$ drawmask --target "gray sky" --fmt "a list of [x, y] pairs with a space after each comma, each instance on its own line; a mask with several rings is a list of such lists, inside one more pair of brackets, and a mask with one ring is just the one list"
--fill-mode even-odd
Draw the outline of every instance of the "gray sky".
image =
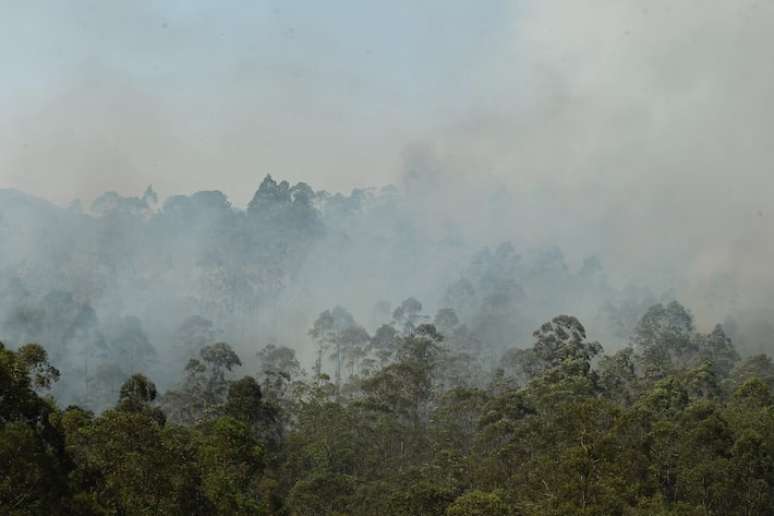
[[0, 3], [0, 111], [0, 187], [12, 187], [64, 203], [75, 196], [89, 199], [108, 189], [137, 195], [150, 183], [163, 195], [220, 188], [238, 204], [246, 204], [265, 173], [331, 190], [396, 182], [419, 159], [434, 163], [443, 187], [428, 214], [446, 213], [464, 222], [490, 225], [464, 204], [500, 188], [510, 208], [496, 217], [516, 236], [529, 243], [552, 242], [577, 253], [600, 252], [612, 270], [670, 281], [667, 269], [696, 285], [719, 281], [717, 288], [752, 292], [751, 301], [774, 304], [772, 215], [774, 147], [774, 4], [755, 0], [599, 0], [327, 2], [172, 2], [36, 1]]
[[0, 59], [4, 68], [0, 97], [0, 187], [14, 187], [63, 202], [75, 196], [91, 197], [107, 189], [136, 193], [152, 182], [162, 194], [220, 188], [238, 202], [246, 203], [265, 172], [335, 190], [390, 182], [400, 175], [402, 147], [475, 106], [480, 91], [477, 67], [502, 48], [516, 9], [503, 2], [489, 2], [484, 8], [469, 2], [428, 1], [424, 2], [215, 2], [193, 1], [163, 2], [41, 1], [0, 3]]

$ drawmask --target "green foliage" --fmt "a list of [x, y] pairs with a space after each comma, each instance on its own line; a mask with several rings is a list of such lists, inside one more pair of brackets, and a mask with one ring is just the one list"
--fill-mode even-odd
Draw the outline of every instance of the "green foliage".
[[[268, 345], [259, 353], [262, 383], [250, 375], [235, 380], [231, 373], [242, 361], [224, 342], [203, 347], [199, 358], [188, 361], [183, 383], [159, 398], [154, 383], [141, 374], [133, 374], [118, 390], [114, 407], [98, 415], [73, 405], [62, 411], [39, 393], [58, 377], [41, 346], [29, 345], [12, 352], [0, 345], [0, 514], [169, 515], [360, 515], [375, 514], [459, 516], [530, 515], [762, 515], [774, 512], [774, 368], [767, 356], [756, 356], [741, 362], [730, 340], [719, 326], [708, 334], [696, 333], [689, 311], [675, 303], [650, 309], [639, 323], [632, 347], [604, 356], [600, 343], [587, 341], [585, 328], [576, 318], [564, 314], [544, 323], [534, 334], [533, 347], [506, 352], [501, 366], [478, 381], [451, 380], [465, 360], [465, 348], [476, 341], [451, 310], [441, 310], [433, 325], [421, 322], [421, 304], [408, 299], [395, 313], [396, 326], [384, 326], [368, 338], [344, 309], [323, 312], [311, 333], [321, 345], [339, 347], [343, 365], [350, 365], [348, 351], [357, 347], [373, 360], [373, 370], [332, 381], [321, 371], [305, 381], [295, 356], [288, 348]], [[258, 198], [254, 208], [260, 217], [268, 199]], [[264, 194], [289, 195], [280, 184]]]
[[44, 348], [37, 344], [25, 344], [18, 349], [18, 359], [22, 361], [28, 370], [28, 374], [32, 374], [33, 384], [36, 388], [50, 388], [54, 382], [58, 380], [60, 375], [59, 371], [48, 363], [47, 353]]
[[22, 346], [18, 352], [8, 350], [0, 342], [0, 473], [0, 513], [17, 514], [44, 514], [49, 506], [55, 507], [65, 503], [67, 492], [65, 478], [68, 464], [64, 451], [64, 442], [58, 423], [58, 411], [49, 401], [39, 397], [33, 388], [49, 386], [57, 375], [49, 372], [55, 369], [48, 365], [45, 349], [35, 344]]
[[228, 343], [220, 342], [210, 345], [204, 346], [200, 351], [201, 360], [190, 358], [184, 369], [185, 376], [181, 385], [165, 393], [161, 401], [161, 406], [173, 422], [184, 424], [195, 424], [210, 420], [221, 414], [226, 398], [229, 387], [228, 375], [236, 367], [241, 366], [241, 360]]
[[446, 511], [446, 516], [506, 516], [512, 512], [511, 509], [499, 493], [494, 492], [488, 493], [477, 490], [473, 490], [455, 499], [453, 503], [449, 505]]
[[61, 506], [66, 490], [66, 478], [64, 474], [65, 468], [60, 455], [43, 438], [33, 426], [20, 421], [14, 421], [0, 425], [0, 491], [0, 514], [45, 514], [49, 507]]
[[202, 468], [202, 488], [205, 495], [212, 503], [218, 514], [229, 515], [256, 514], [260, 506], [258, 483], [259, 475], [263, 467], [264, 450], [246, 424], [229, 417], [222, 417], [205, 427], [199, 447], [199, 457]]

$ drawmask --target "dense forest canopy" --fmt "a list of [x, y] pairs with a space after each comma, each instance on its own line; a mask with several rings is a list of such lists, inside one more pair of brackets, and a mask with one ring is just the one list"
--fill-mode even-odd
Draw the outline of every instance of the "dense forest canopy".
[[[615, 351], [625, 346], [637, 321], [651, 305], [673, 301], [678, 292], [610, 281], [601, 259], [595, 256], [568, 258], [560, 247], [519, 248], [517, 242], [494, 240], [450, 226], [429, 225], [413, 206], [426, 196], [393, 188], [355, 190], [349, 195], [316, 191], [306, 183], [291, 184], [265, 176], [245, 210], [232, 205], [222, 192], [210, 191], [172, 196], [162, 201], [150, 187], [138, 198], [106, 192], [86, 207], [76, 203], [65, 209], [16, 191], [0, 190], [0, 237], [4, 251], [0, 256], [0, 334], [9, 346], [40, 342], [63, 375], [52, 391], [61, 403], [74, 403], [98, 411], [110, 405], [120, 382], [139, 370], [155, 377], [164, 390], [179, 380], [179, 365], [198, 353], [202, 346], [219, 340], [230, 343], [249, 367], [258, 367], [257, 350], [269, 344], [293, 348], [305, 370], [323, 370], [340, 377], [345, 357], [320, 355], [316, 342], [339, 330], [318, 328], [319, 336], [307, 334], [319, 314], [331, 308], [334, 327], [354, 323], [361, 333], [350, 337], [363, 343], [391, 321], [400, 331], [433, 321], [446, 333], [459, 322], [477, 343], [475, 353], [492, 368], [509, 349], [527, 347], [532, 330], [557, 313], [571, 313], [586, 321], [594, 336]], [[752, 354], [767, 350], [767, 318], [738, 310], [730, 293], [714, 293], [713, 304], [726, 308], [720, 320], [743, 353]], [[341, 320], [336, 304], [352, 312]]]
[[38, 0], [0, 5], [0, 516], [270, 515], [275, 516], [597, 516], [774, 515], [774, 218], [774, 101], [774, 3], [757, 0], [542, 0], [346, 2], [242, 1], [123, 2]]
[[[391, 321], [371, 335], [341, 306], [322, 312], [309, 330], [318, 348], [311, 374], [303, 369], [292, 348], [268, 343], [258, 351], [258, 368], [247, 368], [231, 345], [202, 336], [176, 384], [162, 393], [148, 377], [140, 372], [114, 383], [113, 398], [101, 414], [74, 404], [62, 409], [47, 394], [61, 377], [42, 346], [28, 343], [14, 350], [0, 344], [0, 507], [4, 514], [231, 514], [300, 515], [345, 514], [468, 515], [619, 514], [640, 515], [769, 514], [774, 506], [774, 364], [766, 354], [742, 358], [720, 324], [707, 334], [696, 331], [691, 313], [677, 302], [652, 305], [633, 328], [629, 347], [608, 354], [599, 342], [589, 340], [584, 326], [575, 316], [558, 315], [535, 329], [530, 347], [508, 349], [497, 361], [488, 361], [479, 337], [448, 308], [439, 311], [430, 323], [419, 301], [410, 297], [394, 310]], [[210, 330], [204, 319], [191, 319], [187, 329]]]
[[645, 287], [613, 285], [599, 257], [588, 257], [572, 268], [559, 247], [518, 250], [508, 241], [478, 248], [460, 235], [427, 233], [406, 207], [409, 196], [394, 188], [333, 194], [266, 176], [245, 210], [233, 207], [222, 192], [199, 192], [161, 202], [150, 186], [141, 197], [125, 197], [109, 191], [87, 207], [61, 208], [14, 191], [2, 191], [0, 235], [7, 246], [0, 265], [0, 407], [0, 508], [7, 514], [466, 514], [765, 514], [774, 508], [774, 365], [763, 351], [769, 343], [765, 323], [731, 313], [719, 324], [702, 328], [672, 290], [657, 294]]

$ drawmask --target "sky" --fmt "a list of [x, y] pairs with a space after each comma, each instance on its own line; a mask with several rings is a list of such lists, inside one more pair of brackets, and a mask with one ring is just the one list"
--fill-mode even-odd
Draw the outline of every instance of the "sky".
[[391, 183], [401, 176], [403, 148], [474, 106], [479, 90], [475, 69], [499, 48], [517, 6], [497, 1], [479, 7], [469, 2], [428, 1], [417, 3], [201, 1], [169, 2], [36, 1], [0, 3], [0, 60], [5, 68], [0, 94], [0, 187], [13, 187], [64, 203], [74, 197], [92, 198], [107, 189], [133, 194], [152, 184], [162, 195], [218, 188], [240, 203], [246, 203], [266, 172], [293, 180], [306, 180], [321, 188], [349, 191], [353, 187]]
[[[745, 292], [750, 302], [774, 307], [772, 216], [774, 212], [774, 66], [774, 4], [757, 0], [587, 0], [328, 2], [261, 2], [9, 1], [0, 1], [0, 188], [15, 188], [64, 204], [76, 197], [89, 200], [108, 189], [137, 196], [151, 183], [161, 196], [210, 189], [223, 190], [236, 205], [246, 205], [265, 173], [332, 191], [392, 183], [410, 187], [416, 174], [436, 189], [427, 199], [429, 222], [450, 218], [488, 234], [512, 237], [529, 244], [553, 243], [578, 256], [597, 254], [624, 279], [639, 276], [668, 286], [677, 277], [694, 285], [716, 284], [721, 292]], [[482, 205], [498, 194], [503, 208], [491, 218], [479, 217]]]

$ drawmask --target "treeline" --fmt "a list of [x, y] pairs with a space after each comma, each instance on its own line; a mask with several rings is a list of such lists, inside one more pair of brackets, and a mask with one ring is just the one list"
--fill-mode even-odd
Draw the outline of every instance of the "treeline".
[[433, 319], [422, 315], [420, 302], [408, 299], [393, 312], [393, 321], [370, 334], [342, 307], [323, 312], [309, 332], [319, 347], [312, 371], [304, 371], [290, 348], [270, 344], [259, 351], [260, 368], [245, 376], [241, 359], [226, 342], [206, 342], [184, 367], [183, 381], [162, 395], [145, 375], [135, 373], [119, 387], [113, 406], [99, 415], [73, 405], [61, 410], [46, 393], [59, 376], [41, 346], [0, 347], [0, 513], [12, 515], [40, 514], [115, 515], [165, 514], [362, 515], [749, 515], [774, 513], [774, 364], [763, 354], [742, 359], [720, 325], [707, 335], [696, 331], [690, 312], [676, 302], [652, 306], [634, 327], [630, 347], [608, 355], [574, 316], [560, 315], [536, 329], [531, 348], [512, 349], [493, 361], [480, 353], [478, 336], [460, 323], [453, 309], [440, 310]]
[[[281, 342], [299, 352], [304, 362], [311, 362], [306, 329], [332, 298], [350, 308], [370, 334], [390, 319], [397, 302], [409, 292], [433, 308], [450, 307], [476, 344], [470, 346], [485, 369], [491, 370], [508, 347], [528, 345], [532, 330], [557, 313], [572, 313], [593, 329], [593, 336], [618, 350], [649, 306], [674, 299], [674, 292], [615, 284], [607, 275], [600, 259], [582, 256], [565, 241], [571, 260], [556, 246], [532, 248], [518, 238], [519, 231], [478, 230], [437, 217], [421, 193], [390, 188], [354, 190], [348, 196], [319, 191], [302, 182], [295, 184], [264, 177], [245, 209], [233, 205], [222, 191], [203, 191], [160, 200], [150, 187], [141, 197], [104, 193], [87, 209], [76, 204], [66, 209], [18, 192], [0, 190], [0, 336], [7, 343], [41, 342], [62, 374], [50, 392], [63, 407], [72, 404], [98, 412], [114, 404], [122, 383], [139, 370], [153, 379], [162, 392], [180, 380], [186, 359], [207, 344], [225, 340], [239, 352], [248, 370], [257, 371], [255, 343]], [[712, 309], [697, 304], [697, 312], [722, 321], [740, 352], [751, 355], [765, 350], [774, 328], [766, 311], [745, 310], [734, 289], [717, 277], [705, 298]], [[329, 374], [349, 377], [353, 367], [374, 370], [382, 359], [357, 356], [364, 346], [361, 341]], [[467, 338], [438, 325], [448, 342]], [[679, 289], [686, 296], [698, 297], [688, 289]]]

